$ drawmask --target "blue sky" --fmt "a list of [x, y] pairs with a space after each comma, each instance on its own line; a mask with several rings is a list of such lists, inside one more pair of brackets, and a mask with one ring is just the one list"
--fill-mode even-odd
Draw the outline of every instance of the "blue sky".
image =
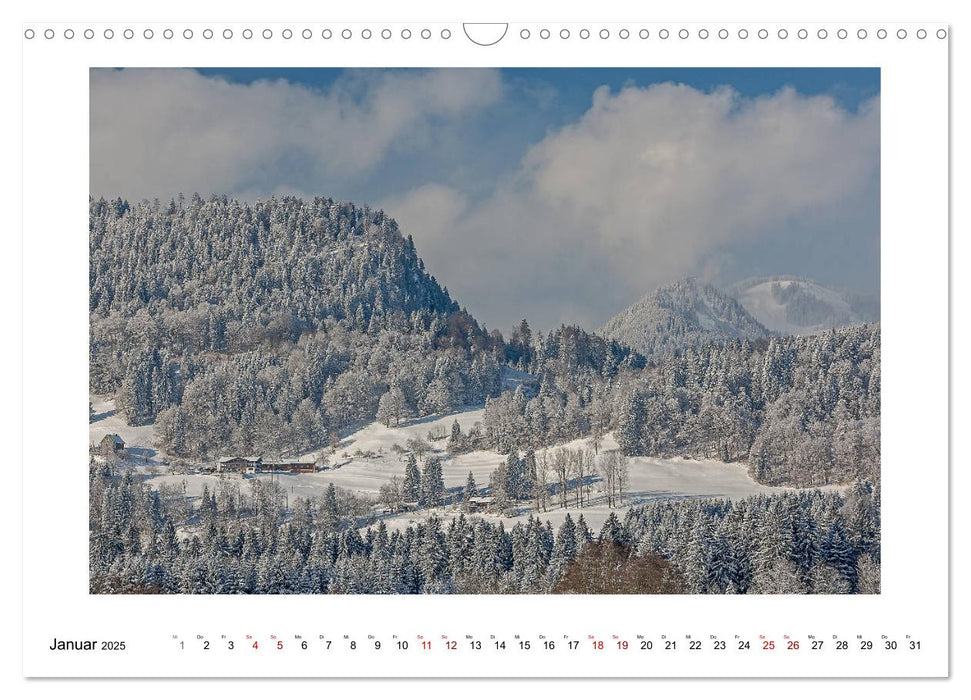
[[800, 274], [833, 286], [874, 294], [879, 290], [879, 69], [311, 69], [206, 69], [92, 70], [92, 195], [168, 198], [179, 192], [224, 193], [251, 200], [277, 193], [330, 196], [386, 209], [414, 239], [427, 265], [457, 299], [490, 326], [507, 327], [525, 315], [542, 327], [570, 321], [593, 327], [655, 287], [691, 274], [724, 286], [749, 276]]
[[[804, 95], [828, 94], [837, 98], [843, 106], [854, 110], [862, 100], [880, 93], [880, 73], [878, 68], [821, 68], [502, 68], [502, 73], [511, 80], [526, 83], [544, 83], [556, 90], [564, 121], [571, 114], [576, 115], [588, 108], [593, 90], [605, 84], [616, 90], [630, 83], [644, 86], [660, 82], [681, 82], [708, 92], [721, 85], [730, 85], [743, 95], [751, 96], [773, 92], [784, 86], [791, 86]], [[320, 89], [327, 89], [347, 70], [342, 68], [255, 68], [198, 68], [199, 74], [221, 77], [235, 83], [250, 84], [259, 80], [284, 80]]]

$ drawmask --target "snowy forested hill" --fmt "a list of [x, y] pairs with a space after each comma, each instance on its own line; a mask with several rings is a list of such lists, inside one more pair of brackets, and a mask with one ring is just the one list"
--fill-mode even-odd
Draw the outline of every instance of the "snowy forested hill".
[[227, 454], [294, 455], [332, 445], [354, 428], [376, 420], [387, 426], [472, 406], [484, 406], [482, 431], [462, 438], [461, 451], [492, 449], [501, 454], [614, 432], [626, 456], [685, 456], [746, 461], [759, 483], [820, 485], [876, 474], [879, 468], [879, 327], [862, 327], [809, 338], [774, 338], [735, 300], [692, 278], [659, 290], [610, 321], [603, 330], [610, 340], [571, 326], [536, 334], [523, 319], [508, 338], [480, 327], [426, 271], [414, 247], [382, 213], [318, 198], [308, 203], [288, 197], [250, 205], [220, 197], [164, 204], [91, 201], [91, 270], [90, 383], [93, 395], [110, 398], [128, 426], [152, 425], [159, 454], [196, 463]]
[[745, 338], [754, 339], [770, 335], [769, 331], [753, 317], [734, 299], [713, 287], [692, 278], [688, 278], [657, 290], [632, 305], [611, 319], [600, 329], [599, 333], [624, 344], [649, 357], [664, 355], [691, 345]]
[[834, 328], [841, 328], [879, 320], [879, 303], [875, 300], [830, 289], [808, 279], [789, 276], [749, 279], [734, 285], [729, 291], [749, 313], [767, 328], [778, 333], [788, 335], [810, 335]]
[[281, 453], [323, 444], [334, 431], [363, 420], [373, 420], [383, 402], [385, 416], [424, 415], [482, 401], [498, 393], [503, 341], [489, 337], [426, 271], [410, 238], [403, 237], [394, 221], [382, 213], [319, 197], [307, 202], [287, 197], [249, 204], [221, 197], [196, 197], [167, 204], [90, 201], [90, 383], [93, 394], [117, 396], [117, 407], [134, 426], [158, 420], [159, 446], [169, 453], [189, 457], [209, 456], [227, 451]]
[[114, 311], [130, 316], [144, 309], [151, 315], [167, 314], [167, 321], [176, 326], [206, 324], [208, 345], [217, 350], [235, 341], [236, 325], [266, 324], [267, 332], [284, 337], [319, 324], [323, 318], [351, 319], [365, 329], [371, 318], [386, 312], [457, 311], [457, 305], [425, 270], [410, 238], [402, 237], [395, 222], [381, 212], [319, 197], [308, 203], [289, 197], [248, 204], [218, 196], [205, 201], [195, 195], [191, 200], [161, 204], [91, 201], [89, 226], [91, 258], [90, 309], [102, 317]]

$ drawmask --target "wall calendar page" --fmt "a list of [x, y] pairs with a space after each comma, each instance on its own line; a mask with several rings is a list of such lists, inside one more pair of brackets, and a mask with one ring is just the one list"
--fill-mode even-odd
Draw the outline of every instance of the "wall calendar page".
[[22, 673], [33, 692], [64, 690], [39, 679], [152, 678], [575, 678], [948, 678], [949, 674], [949, 63], [952, 27], [945, 21], [726, 18], [644, 19], [644, 15], [481, 21], [481, 13], [327, 15], [317, 9], [297, 18], [28, 16], [22, 20], [23, 614]]

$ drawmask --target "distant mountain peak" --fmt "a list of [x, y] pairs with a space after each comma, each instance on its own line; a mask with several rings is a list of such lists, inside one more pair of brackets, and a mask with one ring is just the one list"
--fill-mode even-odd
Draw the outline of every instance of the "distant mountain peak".
[[787, 275], [769, 277], [751, 278], [733, 285], [728, 291], [749, 313], [774, 332], [787, 335], [811, 335], [835, 328], [846, 327], [879, 320], [879, 303], [876, 299], [858, 294], [831, 289], [809, 278]]
[[714, 287], [690, 277], [658, 289], [642, 298], [604, 324], [598, 333], [624, 344], [649, 357], [665, 355], [687, 346], [707, 342], [723, 342], [736, 339], [765, 337], [771, 333], [750, 314], [735, 299]]

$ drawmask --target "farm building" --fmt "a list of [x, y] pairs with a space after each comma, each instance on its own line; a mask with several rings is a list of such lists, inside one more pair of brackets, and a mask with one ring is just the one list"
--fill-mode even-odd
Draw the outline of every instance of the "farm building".
[[125, 454], [125, 444], [123, 439], [117, 434], [106, 434], [100, 442], [100, 451], [103, 456], [108, 457], [115, 457], [122, 458]]
[[263, 462], [262, 467], [262, 471], [281, 471], [293, 473], [315, 473], [317, 470], [315, 461], [287, 460], [281, 460], [279, 461], [273, 461]]
[[468, 511], [472, 513], [486, 511], [492, 504], [494, 500], [493, 497], [473, 497], [468, 500]]
[[235, 456], [221, 458], [218, 462], [216, 471], [225, 472], [253, 473], [261, 470], [263, 462], [261, 457], [257, 456], [241, 457]]
[[220, 459], [217, 465], [217, 470], [221, 472], [255, 473], [266, 472], [313, 473], [317, 471], [315, 461], [307, 461], [294, 459], [280, 460], [264, 460], [259, 456], [240, 457], [233, 456]]

